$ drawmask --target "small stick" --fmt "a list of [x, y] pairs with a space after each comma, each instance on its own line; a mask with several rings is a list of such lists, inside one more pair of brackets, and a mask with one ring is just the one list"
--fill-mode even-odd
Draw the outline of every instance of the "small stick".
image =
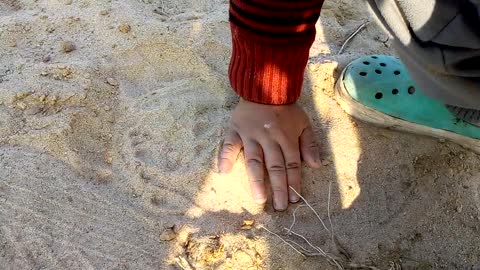
[[265, 227], [262, 225], [260, 225], [259, 228], [261, 228], [265, 230], [271, 234], [276, 236], [278, 238], [282, 240], [282, 241], [293, 249], [303, 257], [306, 258], [306, 256], [301, 252], [297, 249], [291, 244], [282, 238], [282, 237], [275, 233], [269, 230]]
[[332, 183], [330, 180], [329, 184], [328, 195], [327, 208], [327, 212], [330, 225], [331, 229], [331, 232], [332, 242], [335, 243], [334, 238], [334, 231], [333, 224], [331, 219], [330, 210], [331, 190], [331, 187]]
[[319, 247], [312, 244], [302, 235], [293, 231], [291, 231], [291, 233], [301, 238], [310, 246], [314, 249], [318, 251], [321, 255], [325, 257], [334, 263], [338, 268], [343, 270], [344, 269], [337, 261], [337, 260], [332, 257], [327, 253], [324, 251]]
[[180, 256], [176, 258], [176, 262], [179, 267], [184, 270], [193, 270], [193, 269], [187, 260], [183, 257]]
[[[293, 227], [296, 223], [296, 213], [298, 209], [299, 211], [299, 207], [300, 208], [308, 206], [306, 204], [302, 204], [298, 206], [297, 206], [293, 212], [292, 217], [293, 215], [293, 221], [288, 231], [288, 234], [292, 229]], [[312, 206], [315, 206], [315, 204], [312, 204]]]
[[[380, 270], [380, 269], [373, 266], [368, 266], [360, 264], [355, 264], [351, 263], [350, 265], [349, 263], [349, 267], [353, 269], [363, 269], [376, 270]], [[391, 270], [391, 269], [392, 268], [388, 269]]]
[[329, 229], [328, 229], [323, 221], [320, 217], [318, 213], [315, 210], [302, 195], [301, 195], [291, 186], [288, 187], [295, 192], [305, 203], [314, 213], [317, 217], [325, 229], [328, 233], [331, 233]]
[[338, 53], [339, 55], [342, 54], [345, 48], [352, 39], [363, 29], [371, 22], [367, 21], [362, 24], [350, 35], [349, 36], [343, 44]]
[[[302, 235], [293, 231], [291, 231], [292, 234], [301, 238], [312, 248], [317, 251], [321, 253], [323, 255], [321, 256], [326, 256], [326, 253], [320, 248], [312, 244]], [[286, 229], [288, 228], [283, 228]]]
[[292, 244], [293, 244], [303, 251], [303, 253], [307, 256], [313, 256], [318, 253], [314, 253], [309, 250], [308, 250], [304, 247], [298, 243], [290, 239], [286, 239], [286, 241]]

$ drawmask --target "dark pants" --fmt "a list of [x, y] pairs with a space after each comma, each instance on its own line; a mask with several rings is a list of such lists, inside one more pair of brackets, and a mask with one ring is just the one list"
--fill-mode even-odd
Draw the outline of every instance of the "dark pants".
[[480, 0], [367, 0], [368, 4], [380, 23], [394, 38], [393, 44], [398, 54], [409, 70], [410, 74], [426, 94], [446, 104], [472, 109], [480, 109]]

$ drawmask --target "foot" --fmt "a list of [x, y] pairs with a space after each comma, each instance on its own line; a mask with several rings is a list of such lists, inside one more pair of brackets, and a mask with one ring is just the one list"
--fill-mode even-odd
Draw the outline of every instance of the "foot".
[[336, 85], [337, 99], [344, 110], [354, 117], [366, 122], [384, 127], [438, 138], [452, 141], [480, 153], [480, 110], [475, 110], [446, 105], [423, 94], [421, 89], [410, 76], [405, 66], [396, 57], [381, 55], [363, 56], [352, 62], [343, 72]]

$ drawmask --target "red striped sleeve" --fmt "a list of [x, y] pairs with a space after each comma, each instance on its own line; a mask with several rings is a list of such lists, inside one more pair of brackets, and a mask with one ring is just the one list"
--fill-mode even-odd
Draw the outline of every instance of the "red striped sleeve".
[[320, 14], [323, 0], [230, 0], [230, 17], [233, 47], [229, 71], [229, 75], [232, 88], [244, 99], [254, 102], [266, 104], [286, 104], [293, 103], [299, 98], [303, 82], [304, 73], [308, 58], [310, 48], [315, 38], [315, 24]]

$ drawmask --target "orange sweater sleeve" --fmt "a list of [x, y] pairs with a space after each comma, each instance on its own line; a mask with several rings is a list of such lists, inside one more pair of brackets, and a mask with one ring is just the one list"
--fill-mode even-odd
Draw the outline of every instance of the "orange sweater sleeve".
[[315, 24], [319, 17], [323, 0], [299, 0], [295, 1], [281, 0], [230, 0], [230, 19], [233, 48], [229, 71], [230, 82], [233, 89], [244, 99], [258, 103], [279, 105], [293, 103], [299, 98], [303, 84], [305, 67], [308, 61], [310, 48], [315, 38]]

